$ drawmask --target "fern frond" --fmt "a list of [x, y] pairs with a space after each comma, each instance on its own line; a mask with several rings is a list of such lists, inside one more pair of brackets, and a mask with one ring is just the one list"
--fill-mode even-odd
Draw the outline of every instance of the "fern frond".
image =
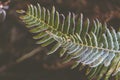
[[[90, 25], [90, 21], [88, 18], [85, 22], [83, 19], [83, 15], [81, 13], [81, 17], [76, 21], [75, 14], [73, 13], [69, 13], [67, 17], [66, 17], [55, 10], [55, 7], [53, 7], [51, 12], [38, 4], [37, 6], [30, 5], [28, 6], [28, 10], [25, 15], [20, 17], [26, 24], [26, 26], [29, 30], [30, 32], [35, 34], [36, 35], [32, 37], [37, 40], [36, 44], [40, 44], [43, 46], [47, 46], [55, 42], [57, 42], [56, 43], [48, 54], [51, 54], [55, 52], [59, 49], [61, 49], [60, 53], [59, 53], [61, 57], [65, 54], [66, 54], [65, 60], [63, 61], [67, 62], [74, 59], [75, 63], [72, 68], [76, 67], [80, 64], [83, 66], [89, 66], [86, 71], [87, 71], [86, 75], [88, 75], [90, 79], [91, 78], [96, 75], [99, 75], [98, 80], [102, 78], [103, 74], [104, 75], [108, 76], [105, 78], [108, 79], [113, 73], [113, 75], [117, 74], [120, 70], [120, 47], [119, 49], [120, 43], [120, 32], [116, 32], [113, 28], [109, 29], [106, 24], [102, 25], [97, 19], [93, 21], [94, 24], [92, 25], [92, 29]], [[80, 70], [85, 67], [81, 67], [80, 65], [81, 69]]]

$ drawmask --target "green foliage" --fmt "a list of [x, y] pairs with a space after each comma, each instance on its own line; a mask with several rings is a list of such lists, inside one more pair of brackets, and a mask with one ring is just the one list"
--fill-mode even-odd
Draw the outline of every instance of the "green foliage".
[[119, 49], [120, 43], [120, 32], [116, 32], [113, 28], [108, 29], [106, 24], [102, 25], [97, 19], [92, 22], [94, 23], [91, 28], [89, 19], [88, 19], [84, 21], [83, 19], [83, 15], [81, 13], [81, 17], [78, 19], [75, 18], [75, 14], [73, 13], [68, 13], [70, 14], [66, 17], [55, 10], [55, 7], [53, 7], [51, 12], [38, 4], [37, 6], [29, 5], [28, 7], [28, 11], [25, 12], [25, 15], [24, 15], [20, 17], [26, 25], [30, 32], [36, 34], [32, 37], [38, 41], [35, 43], [39, 44], [44, 47], [52, 44], [53, 42], [54, 44], [54, 45], [48, 54], [50, 55], [58, 50], [60, 51], [59, 53], [60, 57], [63, 57], [64, 54], [65, 56], [64, 62], [67, 62], [73, 60], [75, 61], [74, 65], [71, 67], [74, 68], [79, 66], [81, 70], [85, 68], [86, 70], [86, 74], [85, 74], [88, 78], [90, 80], [96, 77], [99, 80], [104, 78], [104, 80], [108, 80], [111, 75], [114, 76], [115, 74], [115, 79], [118, 80], [120, 76], [120, 73], [118, 73], [120, 70], [120, 53]]

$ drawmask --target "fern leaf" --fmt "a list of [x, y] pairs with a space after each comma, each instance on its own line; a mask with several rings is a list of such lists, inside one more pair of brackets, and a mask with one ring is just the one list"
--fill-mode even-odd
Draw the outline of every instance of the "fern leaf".
[[[26, 14], [20, 17], [26, 24], [26, 26], [32, 34], [33, 33], [37, 35], [33, 36], [33, 38], [37, 40], [37, 44], [41, 44], [43, 46], [47, 46], [51, 44], [52, 43], [57, 42], [53, 47], [48, 54], [50, 54], [54, 53], [58, 50], [60, 49], [60, 56], [64, 56], [62, 55], [66, 54], [65, 60], [63, 61], [67, 62], [74, 59], [75, 63], [72, 68], [74, 68], [78, 66], [80, 64], [82, 64], [82, 66], [80, 66], [80, 70], [84, 68], [85, 65], [90, 66], [86, 68], [88, 69], [87, 73], [90, 78], [91, 78], [95, 75], [101, 75], [97, 78], [100, 79], [106, 73], [107, 78], [106, 79], [110, 77], [111, 74], [114, 74], [113, 75], [119, 72], [120, 70], [120, 47], [119, 49], [120, 43], [120, 32], [116, 32], [113, 28], [109, 29], [108, 29], [106, 24], [104, 25], [101, 24], [97, 19], [93, 21], [92, 30], [90, 24], [90, 20], [88, 19], [85, 21], [83, 21], [83, 16], [81, 13], [81, 17], [76, 22], [75, 14], [73, 13], [69, 13], [67, 17], [66, 17], [55, 10], [55, 7], [52, 8], [52, 11], [49, 11], [49, 10], [42, 7], [38, 4], [37, 6], [29, 5], [28, 7], [28, 11], [26, 11]], [[91, 68], [91, 69], [88, 68], [92, 67]], [[102, 69], [101, 71], [99, 70]], [[92, 71], [92, 75], [91, 73]]]

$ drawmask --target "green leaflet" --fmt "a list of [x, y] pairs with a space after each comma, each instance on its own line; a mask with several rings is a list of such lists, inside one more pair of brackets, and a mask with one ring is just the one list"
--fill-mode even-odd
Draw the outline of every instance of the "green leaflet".
[[42, 46], [47, 46], [53, 43], [54, 43], [54, 45], [48, 53], [49, 54], [55, 53], [55, 52], [59, 50], [59, 53], [62, 58], [65, 54], [65, 58], [64, 61], [67, 62], [72, 60], [76, 61], [75, 62], [72, 67], [73, 68], [80, 66], [80, 70], [84, 69], [85, 66], [87, 66], [86, 69], [86, 75], [87, 75], [89, 79], [93, 79], [95, 77], [94, 75], [98, 76], [98, 80], [101, 79], [104, 74], [106, 74], [104, 79], [109, 80], [107, 79], [111, 76], [109, 75], [117, 75], [118, 77], [117, 73], [119, 74], [120, 69], [119, 71], [120, 64], [119, 60], [120, 56], [120, 47], [119, 49], [120, 43], [120, 32], [116, 32], [113, 28], [109, 29], [108, 29], [106, 24], [102, 26], [102, 22], [101, 24], [98, 19], [97, 19], [93, 21], [93, 25], [91, 27], [90, 25], [91, 23], [89, 19], [83, 21], [83, 16], [81, 13], [80, 19], [79, 17], [77, 21], [74, 13], [70, 13], [70, 11], [67, 17], [66, 17], [55, 10], [55, 7], [52, 8], [52, 12], [47, 9], [43, 7], [41, 7], [38, 3], [37, 6], [29, 5], [25, 15], [24, 15], [20, 17], [26, 25], [30, 32], [35, 34], [34, 35], [33, 38], [37, 40], [37, 42], [36, 43], [41, 45]]
[[78, 20], [76, 24], [77, 24], [75, 29], [75, 33], [78, 33], [80, 35], [82, 31], [83, 23], [83, 14], [81, 14], [81, 16]]

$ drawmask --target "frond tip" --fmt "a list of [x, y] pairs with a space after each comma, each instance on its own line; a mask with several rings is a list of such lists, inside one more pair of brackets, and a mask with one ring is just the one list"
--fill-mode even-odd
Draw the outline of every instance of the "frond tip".
[[[93, 21], [94, 24], [92, 25], [93, 27], [90, 26], [90, 22], [88, 18], [86, 21], [83, 21], [83, 16], [81, 13], [81, 17], [77, 20], [76, 21], [75, 14], [69, 13], [70, 14], [66, 17], [55, 10], [55, 7], [53, 7], [51, 12], [38, 4], [37, 5], [37, 6], [30, 5], [28, 6], [28, 10], [25, 15], [21, 16], [20, 18], [26, 23], [26, 27], [28, 28], [30, 32], [36, 34], [36, 35], [32, 37], [35, 39], [37, 39], [37, 44], [41, 44], [43, 46], [47, 46], [55, 42], [57, 42], [48, 54], [51, 54], [55, 52], [59, 49], [61, 49], [60, 54], [60, 56], [62, 56], [66, 53], [65, 62], [67, 62], [74, 59], [75, 63], [74, 67], [78, 66], [80, 64], [87, 65], [92, 68], [91, 69], [89, 72], [100, 69], [98, 68], [103, 68], [104, 71], [101, 71], [102, 74], [105, 74], [106, 72], [106, 76], [109, 76], [115, 72], [119, 72], [120, 66], [120, 47], [119, 49], [120, 43], [120, 32], [116, 32], [113, 28], [109, 29], [108, 29], [106, 24], [104, 25], [103, 25], [97, 20]], [[106, 67], [110, 67], [108, 68], [106, 70]], [[104, 67], [103, 65], [104, 63]], [[119, 65], [119, 69], [118, 67]]]

